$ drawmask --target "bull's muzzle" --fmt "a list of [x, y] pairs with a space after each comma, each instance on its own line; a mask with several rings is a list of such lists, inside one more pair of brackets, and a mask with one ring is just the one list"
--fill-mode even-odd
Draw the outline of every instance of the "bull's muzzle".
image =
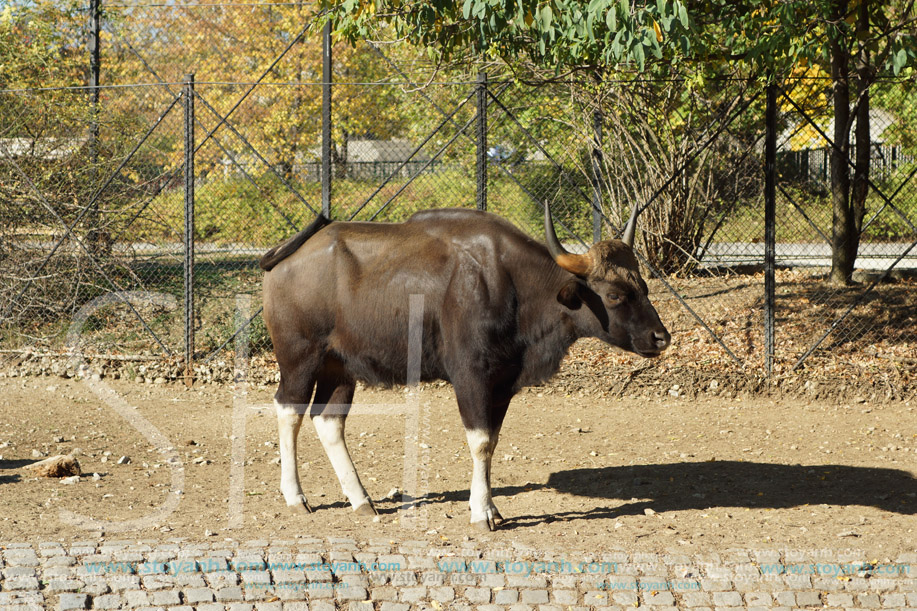
[[649, 358], [653, 358], [659, 356], [664, 350], [668, 348], [671, 342], [671, 334], [663, 327], [649, 332], [645, 346], [635, 346], [635, 352], [642, 356]]

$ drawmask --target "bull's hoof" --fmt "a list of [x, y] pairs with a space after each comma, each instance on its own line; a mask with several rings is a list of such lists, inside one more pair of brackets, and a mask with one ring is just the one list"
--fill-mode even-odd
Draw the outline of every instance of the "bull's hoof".
[[373, 505], [371, 501], [366, 503], [358, 506], [353, 509], [355, 515], [362, 516], [374, 516], [378, 514]]
[[292, 503], [288, 504], [288, 508], [292, 511], [296, 513], [312, 513], [313, 510], [303, 495], [298, 495], [297, 499]]
[[492, 508], [485, 513], [486, 519], [472, 522], [472, 527], [481, 532], [486, 532], [495, 531], [499, 525], [503, 523], [503, 518], [495, 508]]

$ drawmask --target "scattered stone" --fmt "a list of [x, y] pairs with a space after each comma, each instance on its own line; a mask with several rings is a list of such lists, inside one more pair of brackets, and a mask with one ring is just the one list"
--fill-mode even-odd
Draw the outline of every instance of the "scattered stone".
[[132, 461], [131, 460], [128, 456], [122, 456], [118, 459], [117, 464], [121, 465], [128, 464]]
[[78, 483], [80, 480], [80, 476], [78, 475], [73, 475], [75, 476], [66, 477], [62, 479], [61, 478], [61, 483], [69, 485]]
[[57, 455], [28, 466], [38, 477], [58, 478], [82, 475], [80, 466], [76, 458], [71, 455]]

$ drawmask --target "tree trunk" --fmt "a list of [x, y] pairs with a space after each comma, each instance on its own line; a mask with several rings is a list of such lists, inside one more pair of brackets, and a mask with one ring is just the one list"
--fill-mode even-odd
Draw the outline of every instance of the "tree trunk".
[[[855, 245], [856, 233], [853, 211], [850, 202], [850, 170], [848, 165], [850, 142], [850, 117], [849, 54], [842, 34], [839, 30], [833, 36], [830, 45], [831, 50], [834, 112], [834, 145], [830, 159], [831, 177], [831, 191], [833, 208], [832, 257], [832, 267], [829, 278], [831, 284], [842, 285], [849, 284], [852, 278], [855, 256], [855, 246], [851, 258], [851, 245]], [[838, 0], [834, 17], [838, 22], [842, 22], [847, 13], [847, 0]]]
[[857, 56], [857, 92], [855, 143], [855, 163], [851, 205], [854, 225], [850, 242], [848, 256], [851, 261], [855, 260], [860, 241], [869, 187], [868, 183], [870, 172], [871, 145], [870, 104], [869, 88], [872, 79], [869, 53], [866, 44], [868, 38], [869, 24], [868, 0], [860, 0], [857, 23], [857, 41], [860, 46]]

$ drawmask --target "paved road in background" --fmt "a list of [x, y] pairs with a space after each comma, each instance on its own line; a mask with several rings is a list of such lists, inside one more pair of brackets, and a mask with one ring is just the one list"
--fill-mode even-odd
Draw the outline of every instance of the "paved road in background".
[[[872, 271], [883, 271], [895, 265], [894, 269], [907, 270], [917, 269], [917, 247], [907, 243], [867, 243], [860, 246], [855, 268]], [[826, 243], [797, 244], [779, 243], [775, 245], [776, 265], [790, 267], [831, 267], [831, 247]], [[764, 243], [740, 243], [713, 243], [702, 261], [707, 266], [732, 266], [764, 263]], [[904, 256], [896, 265], [896, 260], [903, 255]]]
[[[873, 271], [883, 271], [895, 264], [895, 269], [910, 270], [917, 269], [917, 246], [909, 243], [865, 243], [860, 246], [855, 268]], [[705, 267], [764, 264], [764, 244], [760, 242], [718, 242], [710, 245], [702, 260]], [[775, 245], [777, 265], [789, 267], [831, 267], [831, 249], [829, 243], [816, 243], [779, 243]], [[248, 257], [256, 260], [266, 251], [266, 247], [256, 246], [249, 244], [218, 244], [198, 242], [195, 249], [197, 254], [204, 256], [221, 256]], [[168, 256], [181, 257], [183, 250], [181, 243], [160, 244], [137, 242], [115, 244], [114, 251], [118, 255], [157, 256]], [[56, 242], [44, 241], [30, 241], [23, 244], [36, 249], [50, 251]], [[564, 245], [570, 252], [581, 253], [587, 250], [586, 246], [577, 242], [569, 242]], [[63, 246], [63, 250], [76, 249], [76, 244], [70, 243]], [[896, 263], [897, 258], [903, 255], [903, 259]]]

